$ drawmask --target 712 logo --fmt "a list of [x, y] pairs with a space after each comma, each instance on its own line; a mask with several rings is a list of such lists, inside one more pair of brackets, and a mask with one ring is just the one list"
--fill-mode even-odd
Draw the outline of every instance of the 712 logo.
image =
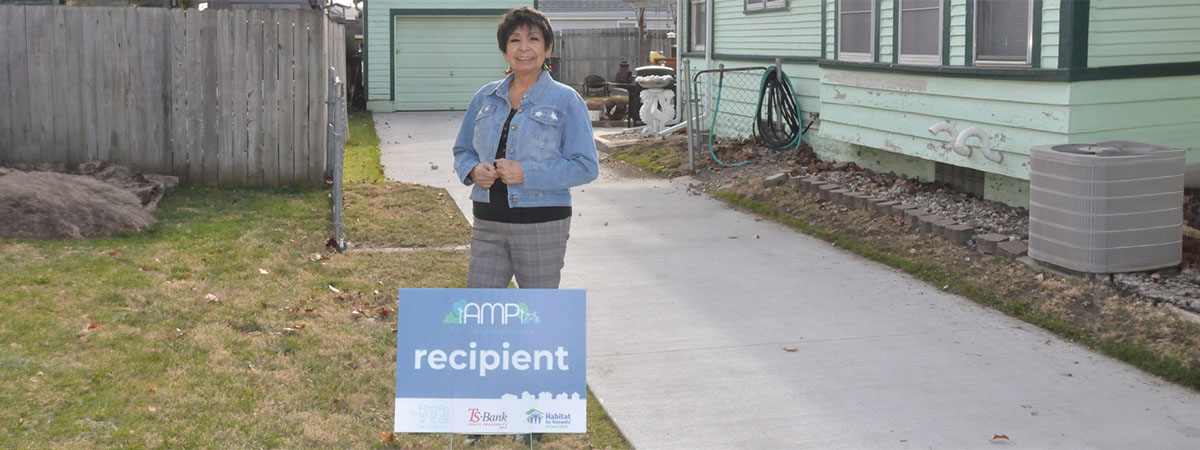
[[420, 424], [446, 424], [450, 423], [450, 412], [449, 407], [437, 405], [427, 405], [423, 406], [419, 406], [417, 411], [412, 412], [413, 417], [418, 419]]

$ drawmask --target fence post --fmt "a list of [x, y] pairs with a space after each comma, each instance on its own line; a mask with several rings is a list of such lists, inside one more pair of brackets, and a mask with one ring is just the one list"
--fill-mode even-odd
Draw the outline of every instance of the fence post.
[[328, 71], [328, 97], [327, 146], [327, 163], [326, 178], [332, 180], [331, 194], [332, 206], [333, 244], [338, 252], [343, 252], [347, 247], [344, 237], [343, 210], [343, 178], [344, 148], [346, 140], [347, 122], [345, 115], [344, 97], [341, 92], [343, 83], [337, 76], [336, 70], [331, 67]]

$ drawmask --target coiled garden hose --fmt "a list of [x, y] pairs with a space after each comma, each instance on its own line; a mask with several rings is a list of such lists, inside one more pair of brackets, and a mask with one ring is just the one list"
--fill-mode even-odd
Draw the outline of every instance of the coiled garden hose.
[[[788, 148], [798, 148], [802, 136], [807, 129], [800, 131], [800, 111], [790, 79], [782, 71], [769, 66], [764, 72], [760, 85], [758, 105], [755, 112], [755, 133], [760, 143], [775, 150], [782, 150]], [[765, 117], [763, 107], [766, 103]]]

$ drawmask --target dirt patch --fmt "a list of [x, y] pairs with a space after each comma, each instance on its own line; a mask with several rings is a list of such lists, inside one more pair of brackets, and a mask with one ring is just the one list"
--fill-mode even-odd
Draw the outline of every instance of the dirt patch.
[[[792, 185], [764, 186], [764, 178], [774, 175], [809, 176], [878, 198], [916, 204], [962, 223], [974, 223], [976, 234], [995, 233], [1018, 239], [1028, 238], [1028, 211], [971, 196], [949, 186], [868, 171], [852, 164], [821, 161], [806, 145], [797, 150], [773, 151], [746, 141], [727, 143], [715, 153], [726, 162], [750, 161], [735, 168], [715, 163], [705, 147], [698, 152], [692, 187], [793, 226], [859, 254], [892, 265], [945, 290], [959, 294], [1097, 348], [1173, 380], [1200, 387], [1200, 332], [1195, 313], [1178, 309], [1200, 304], [1192, 301], [1200, 289], [1200, 240], [1185, 238], [1184, 262], [1180, 267], [1148, 273], [1124, 274], [1108, 277], [1077, 277], [1033, 267], [1007, 257], [980, 254], [973, 240], [966, 245], [956, 245], [938, 236], [917, 232], [896, 218], [822, 201]], [[686, 139], [644, 141], [615, 150], [610, 158], [653, 169], [655, 173], [669, 177], [688, 174]], [[1136, 284], [1170, 292], [1184, 301], [1170, 301], [1129, 286]]]
[[14, 238], [53, 239], [80, 239], [110, 236], [122, 232], [135, 232], [145, 230], [155, 223], [152, 212], [168, 187], [177, 184], [177, 178], [142, 174], [126, 167], [100, 162], [89, 162], [70, 167], [61, 164], [15, 165], [0, 168], [0, 236]]

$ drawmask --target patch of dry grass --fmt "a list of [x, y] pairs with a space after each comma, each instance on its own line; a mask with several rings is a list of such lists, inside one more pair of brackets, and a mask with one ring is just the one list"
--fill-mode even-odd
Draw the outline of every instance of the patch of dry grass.
[[345, 192], [345, 222], [347, 233], [354, 245], [369, 247], [412, 247], [462, 245], [469, 244], [470, 227], [444, 190], [397, 183], [358, 184]]
[[[395, 368], [395, 291], [402, 287], [461, 287], [466, 279], [467, 252], [432, 249], [394, 253], [330, 253], [323, 247], [329, 233], [327, 190], [227, 190], [184, 188], [171, 192], [160, 205], [160, 222], [146, 233], [85, 241], [0, 240], [0, 348], [0, 444], [0, 448], [57, 447], [90, 448], [167, 446], [174, 447], [394, 448], [449, 445], [449, 435], [391, 435]], [[346, 186], [353, 205], [398, 205], [357, 210], [348, 238], [360, 241], [372, 230], [387, 230], [400, 244], [466, 243], [469, 232], [462, 217], [438, 213], [455, 209], [451, 201], [429, 187], [358, 184]], [[594, 434], [549, 437], [567, 448], [626, 446], [622, 440], [605, 440]], [[495, 437], [496, 448], [523, 448]], [[611, 424], [589, 424], [589, 428], [614, 429]]]

